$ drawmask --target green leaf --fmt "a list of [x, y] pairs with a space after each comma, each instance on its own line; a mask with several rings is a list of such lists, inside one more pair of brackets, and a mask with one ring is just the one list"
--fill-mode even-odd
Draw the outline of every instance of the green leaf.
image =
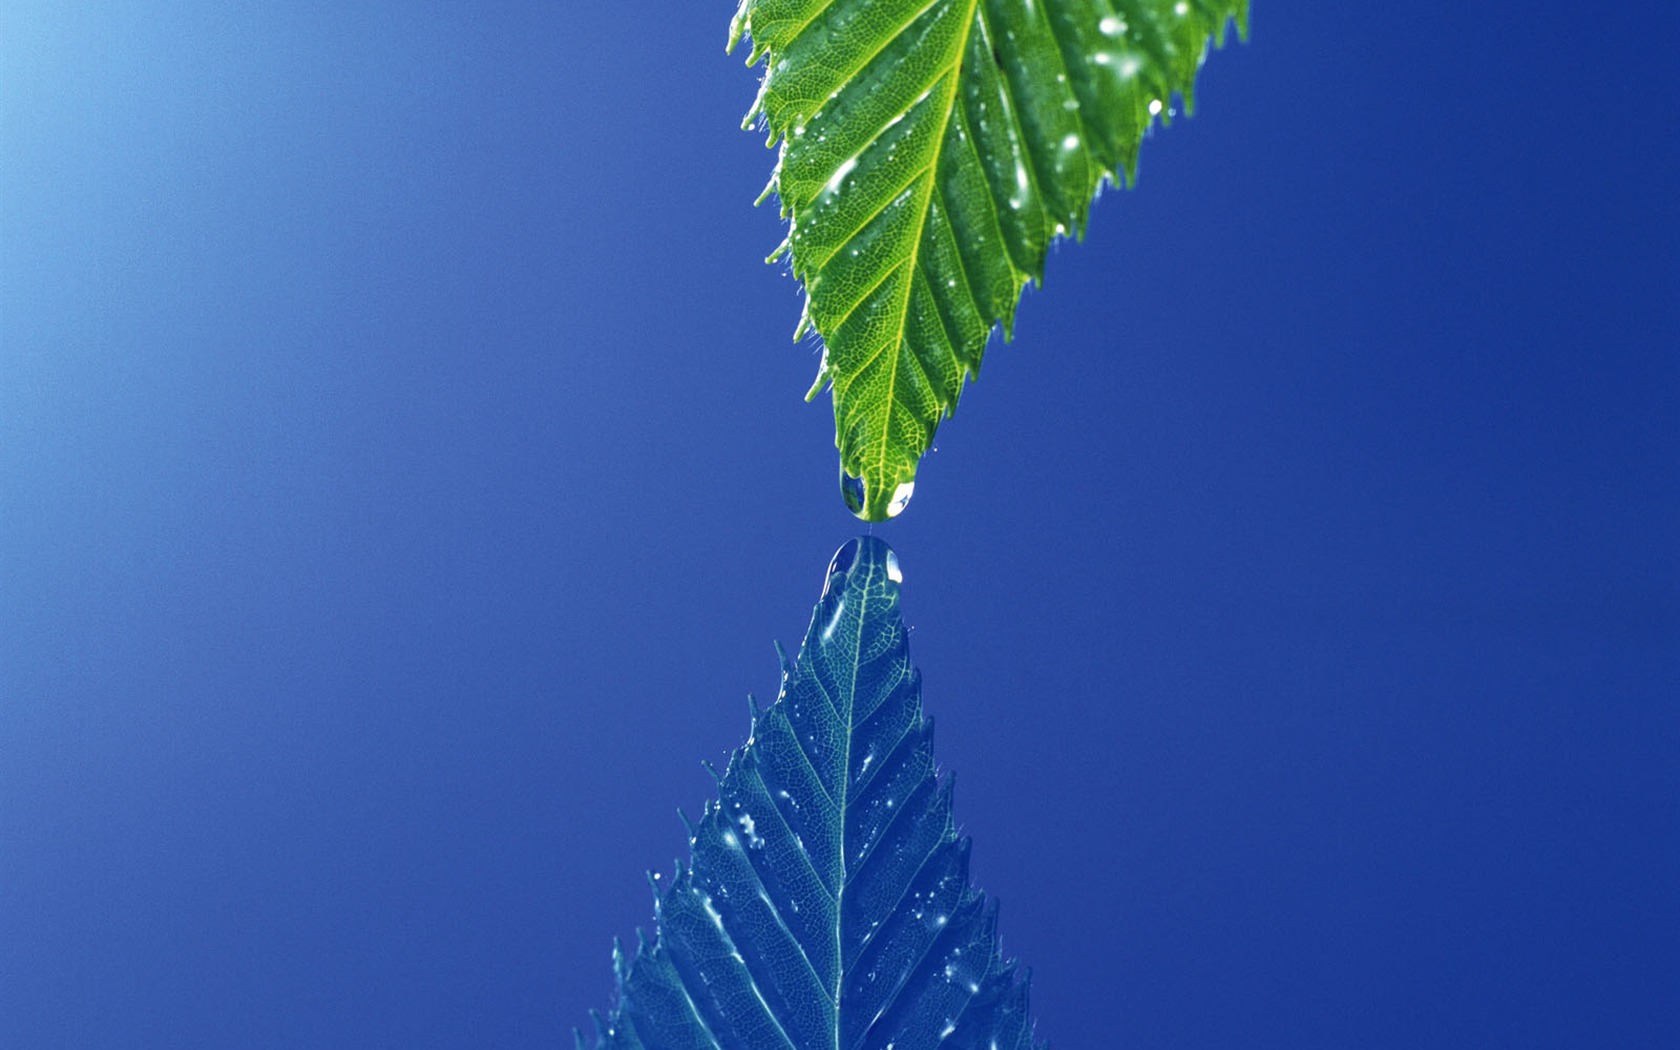
[[1041, 280], [1048, 245], [1058, 236], [1083, 234], [1091, 200], [1106, 180], [1134, 179], [1139, 142], [1177, 93], [1191, 109], [1195, 76], [1211, 41], [1221, 43], [1229, 19], [1246, 32], [1248, 0], [740, 0], [729, 47], [751, 35], [750, 64], [764, 60], [766, 75], [747, 123], [761, 116], [781, 150], [770, 184], [791, 227], [784, 247], [808, 297], [798, 333], [812, 326], [825, 343], [822, 363], [808, 399], [831, 384], [844, 495], [855, 514], [872, 521], [894, 516], [908, 502], [919, 460], [979, 363], [994, 326], [1008, 334], [1025, 283]]
[[753, 709], [752, 731], [719, 780], [719, 796], [690, 827], [691, 860], [656, 897], [657, 938], [640, 942], [633, 958], [615, 949], [619, 1003], [609, 1016], [596, 1016], [596, 1047], [617, 1050], [916, 1050], [1031, 1050], [1034, 1046], [1025, 978], [999, 955], [995, 907], [968, 883], [969, 844], [953, 830], [950, 778], [939, 779], [932, 756], [932, 727], [921, 712], [919, 674], [908, 661], [907, 632], [899, 613], [899, 571], [896, 556], [883, 540], [854, 538], [836, 554], [796, 663], [784, 666], [781, 694], [768, 710]]

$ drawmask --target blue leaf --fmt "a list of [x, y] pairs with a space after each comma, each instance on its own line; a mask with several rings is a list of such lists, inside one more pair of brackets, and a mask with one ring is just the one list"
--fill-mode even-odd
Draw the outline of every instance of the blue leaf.
[[849, 541], [835, 556], [799, 656], [784, 672], [780, 696], [768, 710], [754, 712], [751, 734], [719, 780], [720, 795], [691, 827], [691, 861], [656, 898], [657, 938], [639, 944], [633, 958], [615, 951], [619, 1003], [608, 1017], [597, 1016], [595, 1046], [620, 1050], [1025, 1050], [1034, 1047], [1026, 978], [998, 952], [995, 906], [968, 883], [968, 840], [958, 838], [951, 819], [951, 782], [939, 778], [932, 754], [932, 725], [921, 713], [919, 674], [909, 662], [906, 630], [900, 617], [897, 555], [882, 541], [869, 536]]

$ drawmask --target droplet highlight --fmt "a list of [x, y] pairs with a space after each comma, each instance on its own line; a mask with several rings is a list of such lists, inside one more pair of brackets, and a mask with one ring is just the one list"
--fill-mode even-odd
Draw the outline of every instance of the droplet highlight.
[[892, 498], [887, 507], [886, 513], [888, 518], [896, 517], [908, 506], [914, 491], [914, 481], [906, 481], [898, 485], [895, 489]]

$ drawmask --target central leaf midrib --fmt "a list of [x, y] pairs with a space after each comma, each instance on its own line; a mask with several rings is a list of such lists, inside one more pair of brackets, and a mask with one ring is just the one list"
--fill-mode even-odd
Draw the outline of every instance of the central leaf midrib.
[[[967, 32], [959, 34], [953, 47], [955, 54], [946, 71], [947, 87], [941, 109], [941, 117], [922, 189], [918, 194], [916, 220], [907, 255], [908, 275], [903, 278], [905, 291], [897, 313], [896, 331], [887, 344], [902, 353], [910, 302], [914, 289], [914, 276], [919, 266], [919, 257], [934, 185], [936, 181], [963, 69], [963, 57], [976, 20], [978, 0], [969, 0], [963, 22], [968, 28]], [[889, 369], [886, 387], [887, 412], [882, 413], [873, 467], [875, 477], [885, 477], [886, 473], [893, 408], [897, 403], [897, 367]], [[870, 493], [866, 485], [865, 492], [866, 503], [891, 498], [888, 493]]]
[[860, 587], [858, 598], [858, 628], [855, 633], [845, 721], [845, 745], [840, 765], [838, 782], [840, 826], [836, 837], [840, 874], [836, 895], [834, 936], [833, 940], [835, 984], [832, 997], [835, 1004], [831, 1046], [832, 1050], [840, 1050], [843, 1010], [842, 993], [845, 979], [844, 956], [844, 904], [850, 873], [846, 864], [846, 839], [847, 817], [850, 804], [850, 767], [853, 737], [856, 730], [857, 691], [860, 677], [864, 630], [870, 605], [867, 587]]

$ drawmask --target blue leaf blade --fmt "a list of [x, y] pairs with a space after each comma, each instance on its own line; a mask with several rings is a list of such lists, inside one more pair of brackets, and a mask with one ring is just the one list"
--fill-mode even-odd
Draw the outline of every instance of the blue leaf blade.
[[753, 710], [752, 733], [719, 778], [719, 796], [691, 827], [691, 860], [656, 897], [657, 936], [629, 958], [617, 953], [618, 1005], [597, 1027], [596, 1047], [632, 1050], [908, 1050], [919, 1047], [1025, 1050], [1034, 1046], [1025, 978], [999, 953], [995, 909], [968, 881], [969, 844], [954, 831], [951, 778], [941, 778], [933, 757], [931, 722], [921, 712], [921, 677], [909, 661], [908, 634], [900, 614], [897, 556], [880, 540], [867, 536], [849, 542], [835, 555], [799, 655], [785, 670], [781, 693], [769, 710]]

